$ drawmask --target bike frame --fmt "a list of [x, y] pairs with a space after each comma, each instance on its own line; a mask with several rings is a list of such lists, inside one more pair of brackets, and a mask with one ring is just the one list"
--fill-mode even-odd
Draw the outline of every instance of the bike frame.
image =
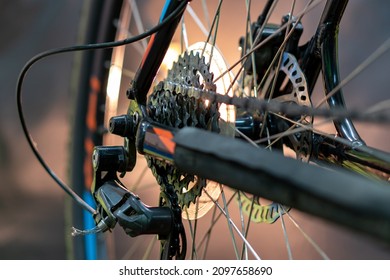
[[[318, 182], [316, 188], [312, 188], [313, 182], [307, 177], [320, 178], [324, 173], [316, 172], [320, 169], [278, 155], [276, 151], [271, 157], [267, 151], [254, 148], [247, 144], [212, 133], [192, 128], [175, 129], [153, 122], [148, 118], [146, 110], [147, 95], [184, 12], [184, 8], [172, 22], [161, 29], [151, 37], [145, 53], [127, 94], [130, 101], [127, 118], [133, 121], [131, 135], [125, 134], [125, 152], [121, 146], [105, 150], [105, 146], [93, 151], [101, 154], [94, 158], [95, 178], [91, 193], [103, 205], [106, 201], [105, 197], [115, 196], [115, 191], [124, 189], [117, 179], [116, 172], [124, 173], [132, 170], [135, 164], [137, 152], [168, 161], [176, 165], [180, 170], [233, 187], [239, 190], [263, 197], [360, 230], [372, 230], [374, 235], [388, 240], [387, 228], [390, 228], [390, 208], [385, 198], [390, 196], [390, 190], [371, 181], [356, 177], [352, 179], [345, 174], [331, 175], [331, 179]], [[300, 66], [306, 75], [310, 94], [322, 70], [324, 78], [325, 93], [336, 91], [328, 100], [328, 104], [331, 109], [345, 106], [341, 89], [336, 89], [340, 83], [337, 52], [337, 42], [339, 25], [348, 1], [328, 0], [317, 29], [316, 33], [305, 47], [300, 59]], [[314, 133], [312, 156], [316, 159], [353, 168], [358, 166], [361, 173], [372, 176], [372, 168], [390, 174], [390, 155], [375, 150], [366, 146], [356, 131], [349, 118], [334, 121], [338, 134], [351, 145], [348, 145], [324, 138]], [[358, 201], [364, 200], [367, 187], [372, 190], [372, 198], [376, 204], [368, 202], [363, 205], [371, 213], [377, 213], [374, 218], [361, 215], [360, 204], [349, 201], [349, 193], [356, 192], [361, 196]], [[160, 22], [164, 20], [183, 3], [179, 0], [167, 0], [160, 18]], [[286, 182], [287, 173], [299, 174], [290, 181]], [[384, 229], [372, 226], [376, 224], [386, 225]], [[283, 161], [283, 168], [273, 168]], [[269, 7], [273, 0], [269, 0], [265, 7]], [[107, 207], [106, 213], [115, 208]], [[342, 189], [346, 194], [338, 194]], [[107, 172], [103, 179], [102, 172]], [[327, 185], [332, 180], [331, 186]]]
[[[146, 105], [147, 94], [152, 84], [154, 78], [162, 62], [166, 52], [168, 49], [174, 34], [181, 19], [181, 17], [185, 10], [185, 8], [178, 17], [172, 23], [153, 35], [151, 37], [146, 50], [132, 84], [131, 90], [134, 94], [139, 105]], [[167, 0], [162, 11], [160, 18], [160, 22], [164, 20], [169, 14], [177, 8], [182, 1], [178, 0]]]

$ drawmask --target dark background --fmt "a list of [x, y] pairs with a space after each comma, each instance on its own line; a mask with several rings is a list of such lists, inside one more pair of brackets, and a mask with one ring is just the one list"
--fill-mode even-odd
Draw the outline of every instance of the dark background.
[[[49, 49], [76, 43], [78, 23], [82, 1], [19, 0], [15, 1], [0, 1], [0, 133], [0, 179], [0, 259], [65, 259], [63, 194], [38, 164], [28, 147], [21, 130], [17, 115], [15, 97], [16, 80], [19, 72], [28, 59], [39, 52]], [[33, 67], [27, 76], [24, 88], [23, 103], [28, 124], [41, 152], [58, 175], [63, 178], [66, 174], [66, 150], [68, 141], [70, 101], [68, 82], [72, 65], [72, 55], [62, 55], [54, 58], [49, 58]]]
[[[17, 76], [25, 62], [34, 55], [47, 49], [75, 44], [77, 40], [77, 31], [82, 2], [78, 0], [59, 1], [41, 0], [18, 0], [10, 1], [0, 0], [0, 259], [66, 259], [64, 236], [69, 233], [69, 229], [64, 229], [63, 194], [38, 164], [28, 147], [21, 130], [16, 111], [15, 90]], [[69, 140], [69, 114], [71, 110], [71, 98], [69, 94], [69, 82], [72, 65], [72, 54], [66, 54], [46, 59], [31, 69], [24, 85], [23, 103], [29, 127], [41, 153], [59, 176], [66, 178], [67, 155], [66, 151]], [[340, 55], [343, 75], [348, 73], [383, 42], [390, 34], [389, 1], [351, 1], [342, 24], [340, 44]], [[388, 54], [364, 73], [360, 82], [347, 86], [348, 91], [353, 93], [345, 98], [353, 106], [363, 109], [388, 94], [389, 69], [390, 61]], [[334, 235], [320, 234], [320, 238], [334, 251], [333, 258], [389, 258], [390, 250], [385, 246], [336, 228], [329, 231]], [[389, 126], [362, 126], [364, 130], [363, 136], [369, 144], [390, 151], [389, 139], [383, 131], [387, 132]], [[304, 27], [309, 30], [315, 29], [316, 24], [310, 23]], [[346, 245], [350, 253], [343, 247], [339, 244]], [[369, 92], [366, 96], [358, 93]]]

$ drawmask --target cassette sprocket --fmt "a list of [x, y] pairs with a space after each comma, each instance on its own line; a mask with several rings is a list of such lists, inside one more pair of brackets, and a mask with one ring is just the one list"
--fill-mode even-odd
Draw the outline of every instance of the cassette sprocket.
[[[148, 100], [147, 106], [149, 117], [156, 122], [172, 127], [179, 128], [190, 126], [209, 130], [215, 132], [219, 132], [219, 119], [218, 104], [203, 100], [191, 95], [191, 89], [203, 89], [215, 91], [216, 87], [213, 83], [213, 74], [211, 73], [209, 64], [205, 62], [205, 58], [191, 51], [183, 54], [168, 72], [166, 79], [158, 84], [154, 89]], [[181, 172], [173, 166], [161, 160], [150, 157], [147, 157], [148, 164], [161, 187], [164, 188], [164, 184], [168, 184], [173, 186], [178, 196], [178, 202], [181, 207], [189, 207], [190, 203], [194, 203], [201, 194], [203, 188], [208, 184], [205, 179]]]

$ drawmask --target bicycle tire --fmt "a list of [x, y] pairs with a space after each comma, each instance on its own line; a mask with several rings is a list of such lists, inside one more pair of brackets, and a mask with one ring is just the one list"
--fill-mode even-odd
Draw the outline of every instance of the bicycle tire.
[[[104, 132], [103, 128], [104, 112], [103, 108], [106, 101], [105, 87], [107, 83], [108, 70], [102, 66], [111, 57], [112, 49], [104, 49], [95, 51], [79, 52], [75, 54], [71, 85], [71, 94], [73, 98], [71, 133], [69, 175], [70, 184], [76, 193], [80, 194], [85, 201], [94, 207], [94, 202], [90, 192], [93, 176], [92, 158], [93, 146], [102, 145]], [[111, 23], [119, 14], [122, 1], [93, 1], [85, 0], [83, 6], [79, 31], [79, 44], [115, 41], [115, 30]], [[72, 226], [84, 229], [94, 227], [94, 220], [86, 211], [81, 209], [75, 202], [68, 200], [66, 205], [67, 257], [71, 259], [107, 259], [106, 243], [105, 238], [99, 234], [76, 238], [70, 236], [68, 231]]]

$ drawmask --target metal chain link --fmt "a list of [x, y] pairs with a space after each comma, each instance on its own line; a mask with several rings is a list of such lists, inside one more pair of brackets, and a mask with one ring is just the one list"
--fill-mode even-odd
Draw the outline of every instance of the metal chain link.
[[196, 99], [204, 99], [208, 100], [212, 103], [231, 105], [245, 110], [251, 112], [255, 111], [262, 112], [268, 111], [283, 114], [290, 116], [300, 116], [304, 115], [313, 116], [318, 116], [331, 119], [338, 119], [349, 118], [361, 121], [384, 123], [390, 122], [390, 101], [388, 100], [383, 103], [383, 108], [381, 109], [378, 105], [378, 110], [374, 110], [375, 108], [366, 112], [359, 111], [347, 110], [342, 108], [329, 110], [330, 109], [317, 108], [302, 106], [292, 103], [286, 103], [273, 100], [264, 100], [251, 97], [240, 97], [221, 94], [211, 90], [201, 89], [186, 86], [182, 84], [176, 84], [166, 80], [162, 85], [158, 85], [163, 88], [169, 88], [170, 90], [180, 92]]

